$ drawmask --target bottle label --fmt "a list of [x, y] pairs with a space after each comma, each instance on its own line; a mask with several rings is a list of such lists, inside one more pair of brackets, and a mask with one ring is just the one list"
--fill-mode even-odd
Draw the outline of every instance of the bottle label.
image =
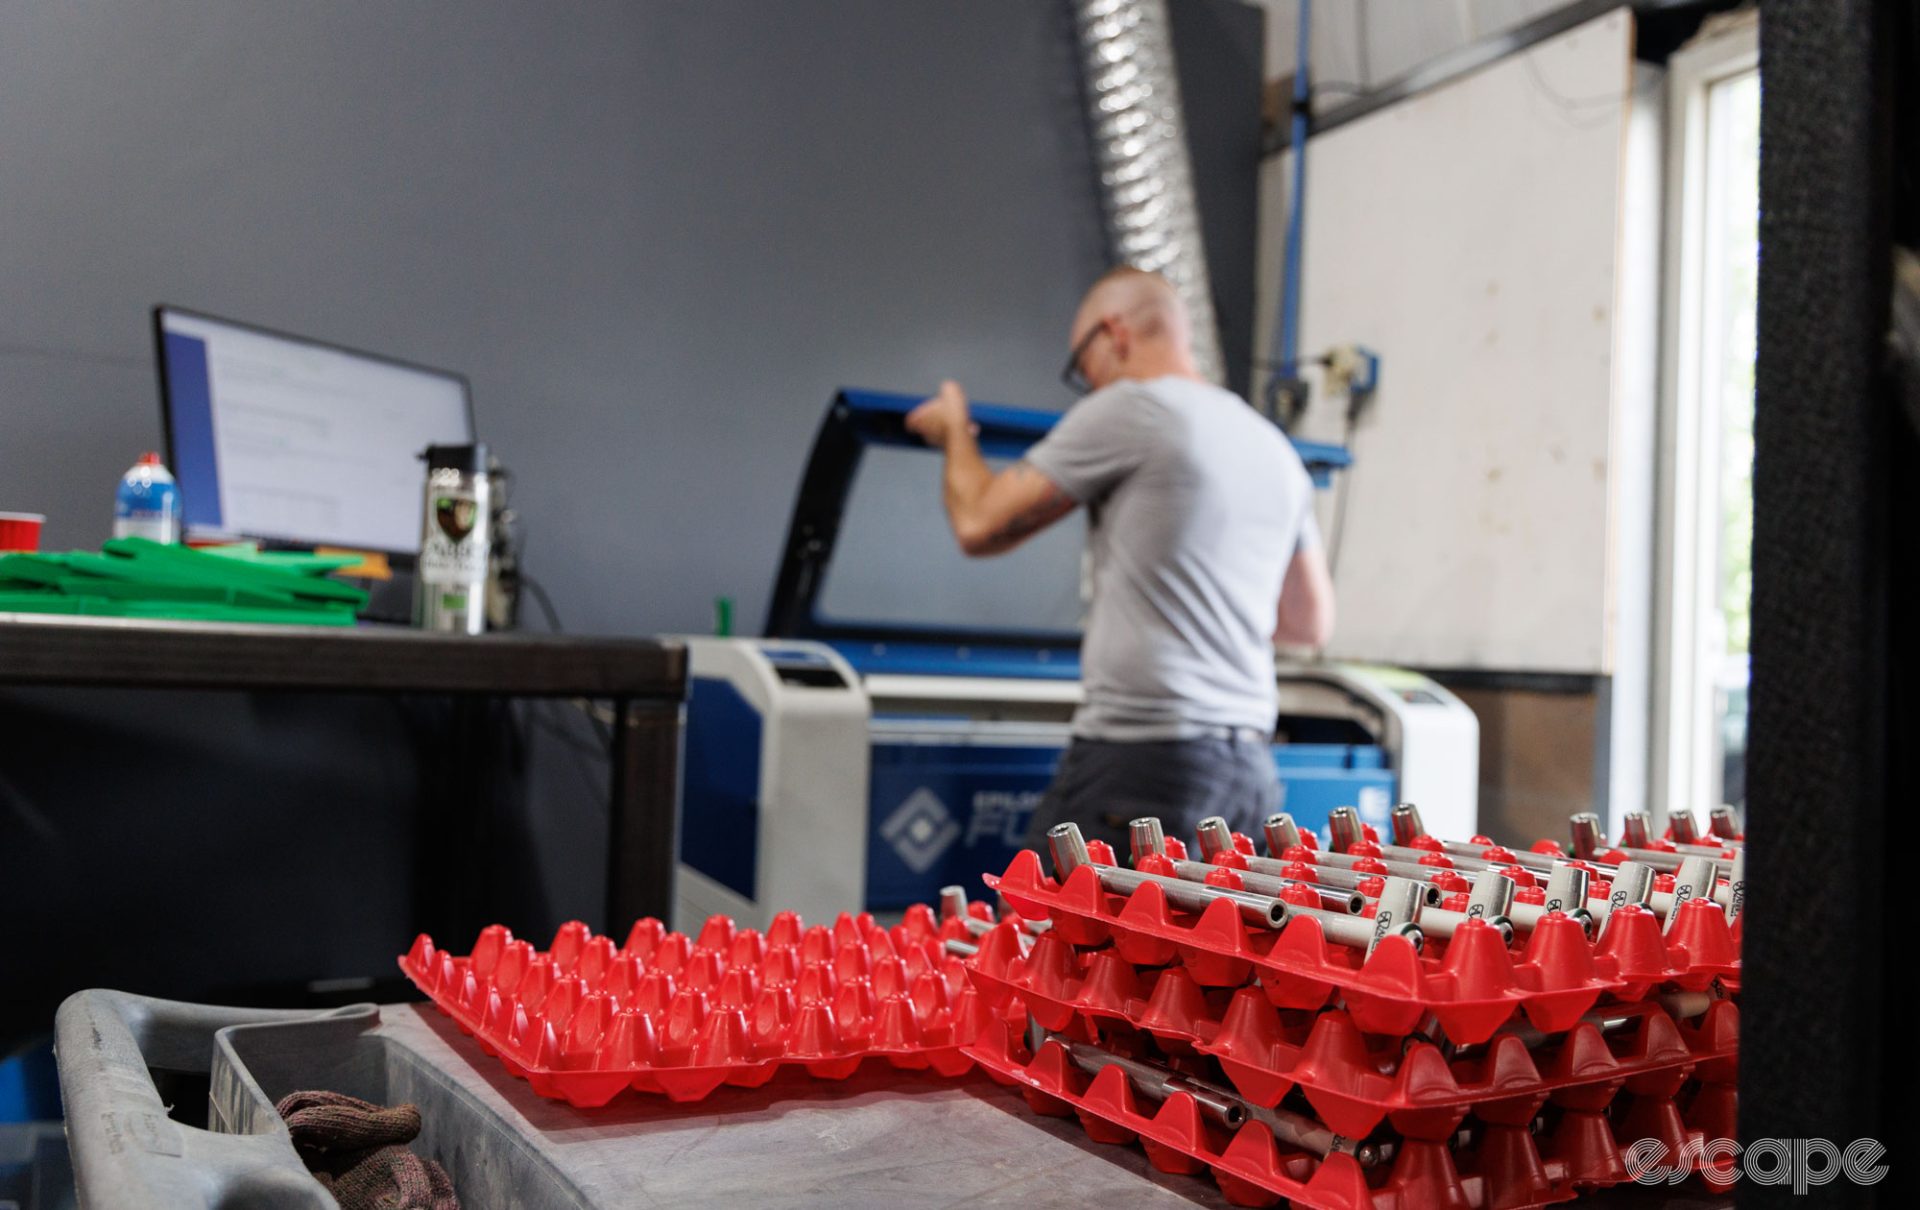
[[479, 502], [469, 493], [442, 490], [434, 492], [429, 499], [430, 512], [419, 560], [418, 574], [424, 582], [439, 585], [472, 585], [484, 580], [488, 551], [479, 531], [483, 528]]
[[177, 540], [175, 518], [169, 513], [140, 511], [124, 514], [116, 519], [113, 529], [115, 538], [139, 537], [170, 545]]

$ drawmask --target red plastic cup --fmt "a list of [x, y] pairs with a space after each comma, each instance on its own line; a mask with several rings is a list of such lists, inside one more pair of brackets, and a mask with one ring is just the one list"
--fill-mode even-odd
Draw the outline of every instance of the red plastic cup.
[[40, 532], [45, 520], [44, 514], [0, 511], [0, 552], [35, 552], [39, 550]]

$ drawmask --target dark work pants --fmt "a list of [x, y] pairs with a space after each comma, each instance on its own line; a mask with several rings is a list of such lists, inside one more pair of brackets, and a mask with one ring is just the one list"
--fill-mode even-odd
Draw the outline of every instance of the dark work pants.
[[1073, 739], [1032, 819], [1025, 843], [1047, 857], [1046, 831], [1061, 822], [1076, 822], [1087, 840], [1101, 839], [1111, 844], [1121, 865], [1129, 864], [1128, 822], [1136, 817], [1159, 816], [1166, 836], [1179, 838], [1196, 852], [1195, 829], [1200, 820], [1219, 814], [1236, 831], [1258, 838], [1264, 818], [1278, 810], [1282, 794], [1269, 740], [1249, 737], [1137, 742]]

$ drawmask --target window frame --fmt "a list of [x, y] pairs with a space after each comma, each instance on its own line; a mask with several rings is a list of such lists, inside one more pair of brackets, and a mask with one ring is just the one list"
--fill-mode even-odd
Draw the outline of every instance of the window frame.
[[1670, 56], [1667, 79], [1667, 145], [1659, 421], [1657, 463], [1654, 635], [1648, 800], [1655, 828], [1663, 830], [1668, 811], [1677, 805], [1696, 812], [1720, 802], [1722, 779], [1717, 711], [1702, 708], [1716, 693], [1716, 663], [1707, 655], [1701, 623], [1708, 609], [1719, 610], [1720, 449], [1721, 421], [1718, 399], [1706, 379], [1719, 376], [1705, 319], [1716, 285], [1709, 280], [1711, 168], [1711, 97], [1716, 86], [1759, 69], [1758, 12], [1749, 11]]

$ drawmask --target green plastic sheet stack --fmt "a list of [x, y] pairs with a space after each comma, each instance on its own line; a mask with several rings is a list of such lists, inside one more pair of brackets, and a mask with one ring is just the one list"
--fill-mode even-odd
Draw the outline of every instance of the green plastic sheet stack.
[[359, 561], [357, 557], [293, 552], [265, 552], [239, 546], [193, 549], [132, 537], [109, 540], [99, 552], [0, 554], [0, 611], [175, 619], [218, 622], [350, 626], [369, 598], [365, 592], [328, 575]]

